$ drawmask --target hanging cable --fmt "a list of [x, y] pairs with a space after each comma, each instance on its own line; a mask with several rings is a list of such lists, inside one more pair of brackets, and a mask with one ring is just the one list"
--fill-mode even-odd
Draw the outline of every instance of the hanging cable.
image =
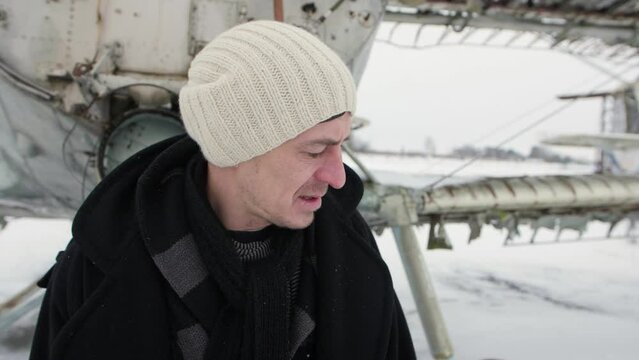
[[[493, 127], [481, 135], [467, 142], [468, 143], [474, 144], [482, 142], [511, 127], [519, 123], [535, 113], [547, 107], [558, 100], [555, 98], [551, 98], [519, 114], [511, 120], [501, 123], [498, 125]], [[633, 63], [623, 69], [618, 73], [605, 72], [605, 75], [610, 76], [606, 80], [616, 79], [625, 83], [627, 82], [620, 80], [622, 75], [633, 69], [635, 69], [639, 66]], [[580, 87], [585, 84], [589, 83], [600, 75], [596, 75], [569, 87], [571, 88], [562, 92], [566, 93], [571, 92], [571, 89], [575, 87]]]
[[[500, 142], [495, 148], [499, 149], [506, 144], [520, 136], [535, 127], [545, 122], [565, 110], [576, 102], [575, 98], [570, 100], [541, 118], [533, 122], [509, 137]], [[480, 155], [475, 155], [473, 158], [456, 168], [447, 174], [442, 176], [437, 180], [426, 186], [426, 188], [432, 188], [437, 185], [468, 167], [480, 159]], [[612, 81], [612, 78], [607, 78], [606, 80], [598, 84], [589, 91], [593, 92]]]
[[609, 76], [610, 77], [615, 79], [622, 83], [626, 86], [630, 86], [632, 84], [618, 75], [606, 69], [593, 61], [588, 59], [585, 57], [581, 55], [569, 53], [570, 54], [575, 58], [579, 60], [589, 66]]
[[[539, 119], [512, 135], [507, 138], [495, 146], [495, 149], [500, 149], [504, 145], [525, 133], [531, 129], [541, 124], [555, 116], [569, 107], [577, 100], [573, 99], [565, 103], [548, 114]], [[468, 161], [455, 169], [449, 173], [430, 184], [426, 187], [431, 188], [435, 186], [445, 180], [453, 176], [469, 166], [475, 162], [480, 159], [480, 155], [476, 155]]]
[[[78, 178], [75, 174], [68, 161], [67, 156], [66, 148], [69, 141], [73, 133], [79, 125], [79, 121], [76, 119], [70, 129], [65, 136], [62, 143], [61, 152], [63, 163], [65, 167], [70, 174], [79, 184], [83, 184], [84, 180], [82, 178]], [[91, 108], [94, 104], [99, 98], [96, 94], [88, 104], [83, 110], [79, 117], [86, 119], [88, 119], [89, 112]]]
[[[500, 133], [520, 123], [528, 118], [532, 115], [551, 105], [558, 100], [555, 98], [551, 98], [521, 113], [510, 120], [501, 123], [493, 127], [479, 136], [464, 143], [475, 144], [482, 143]], [[599, 87], [614, 79], [621, 79], [624, 74], [639, 67], [639, 65], [632, 63], [625, 67], [617, 73], [605, 72], [605, 75], [609, 76], [603, 84], [596, 85]], [[572, 86], [564, 92], [571, 92], [571, 89], [575, 87], [580, 87], [591, 82], [601, 75], [595, 75]], [[439, 164], [444, 160], [439, 160], [432, 165], [434, 166]]]

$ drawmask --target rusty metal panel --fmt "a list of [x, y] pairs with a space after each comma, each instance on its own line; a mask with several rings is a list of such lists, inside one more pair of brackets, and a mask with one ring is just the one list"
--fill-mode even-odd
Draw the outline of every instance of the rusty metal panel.
[[188, 37], [190, 2], [181, 0], [112, 0], [100, 3], [100, 15], [101, 19], [100, 26], [99, 42], [102, 46], [118, 42], [122, 46], [116, 62], [119, 70], [152, 74], [186, 74], [191, 58], [188, 52], [189, 41]]
[[240, 22], [240, 12], [248, 15], [248, 7], [237, 2], [233, 1], [221, 1], [200, 0], [194, 1], [191, 8], [190, 21], [191, 22], [189, 39], [190, 43], [189, 50], [190, 55], [194, 55], [220, 33], [236, 24]]
[[38, 2], [38, 6], [34, 6], [33, 2], [18, 0], [5, 0], [0, 6], [0, 11], [4, 19], [0, 25], [0, 45], [2, 59], [13, 68], [31, 80], [43, 83], [47, 76], [63, 73], [72, 69], [75, 63], [84, 59], [92, 59], [96, 53], [97, 25], [98, 21], [97, 0], [54, 0]]
[[349, 67], [357, 82], [361, 78], [373, 43], [378, 26], [382, 19], [387, 1], [381, 0], [337, 1], [328, 0], [311, 2], [306, 0], [290, 0], [284, 2], [284, 21], [304, 28], [316, 35], [335, 51]]

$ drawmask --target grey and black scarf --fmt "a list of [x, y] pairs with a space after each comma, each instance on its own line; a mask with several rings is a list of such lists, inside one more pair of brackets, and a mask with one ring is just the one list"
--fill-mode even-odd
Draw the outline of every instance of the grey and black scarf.
[[232, 240], [212, 210], [205, 196], [206, 161], [199, 155], [194, 156], [185, 169], [176, 170], [165, 176], [153, 197], [162, 198], [159, 211], [166, 212], [166, 204], [172, 204], [172, 216], [155, 231], [152, 237], [145, 238], [145, 243], [156, 265], [167, 280], [167, 300], [171, 315], [176, 344], [175, 356], [186, 360], [203, 359], [277, 359], [312, 358], [313, 352], [315, 274], [313, 266], [314, 251], [312, 231], [276, 229], [267, 241], [256, 245], [236, 243]]
[[[107, 182], [111, 193], [128, 184], [120, 179], [125, 175], [137, 178], [135, 222], [147, 249], [166, 281], [165, 292], [176, 344], [171, 359], [296, 359], [311, 354], [314, 358], [325, 360], [361, 358], [383, 360], [415, 359], [415, 355], [407, 325], [393, 289], [390, 273], [381, 257], [369, 228], [356, 209], [363, 193], [362, 183], [351, 169], [345, 166], [347, 181], [342, 189], [329, 189], [311, 225], [302, 231], [281, 230], [273, 235], [271, 255], [245, 267], [233, 243], [213, 213], [204, 194], [204, 186], [197, 183], [205, 180], [206, 165], [196, 144], [188, 138], [176, 138], [157, 145], [131, 159], [131, 164], [144, 163], [142, 173], [133, 172], [130, 165], [122, 167], [132, 175], [120, 170], [117, 181]], [[300, 263], [299, 283], [297, 295], [289, 290], [295, 287], [295, 270]], [[90, 236], [79, 231], [96, 228], [90, 222], [78, 229], [80, 238]], [[104, 197], [94, 196], [88, 206], [93, 210]]]

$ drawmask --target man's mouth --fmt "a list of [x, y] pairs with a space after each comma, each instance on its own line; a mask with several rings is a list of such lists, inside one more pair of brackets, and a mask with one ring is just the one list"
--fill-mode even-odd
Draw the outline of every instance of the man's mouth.
[[320, 208], [322, 203], [322, 196], [313, 196], [309, 195], [307, 196], [300, 196], [299, 198], [304, 206], [305, 209], [310, 211], [314, 211]]
[[313, 201], [321, 197], [322, 196], [301, 196], [301, 200], [302, 199], [306, 201]]
[[298, 198], [306, 211], [315, 211], [319, 209], [322, 204], [322, 200], [323, 196], [327, 194], [327, 187], [319, 186], [315, 186], [313, 187], [309, 187], [303, 190], [302, 193], [304, 195], [299, 195]]

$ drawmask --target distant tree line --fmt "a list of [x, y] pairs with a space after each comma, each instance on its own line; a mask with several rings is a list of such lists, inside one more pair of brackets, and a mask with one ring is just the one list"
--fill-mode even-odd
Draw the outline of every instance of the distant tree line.
[[512, 149], [507, 149], [492, 147], [482, 147], [482, 148], [469, 145], [464, 145], [453, 150], [452, 155], [456, 157], [469, 158], [474, 158], [507, 160], [520, 161], [530, 159], [535, 159], [548, 162], [565, 163], [586, 163], [582, 160], [576, 159], [572, 157], [559, 154], [545, 147], [539, 146], [533, 146], [528, 156], [523, 155], [523, 154]]
[[567, 156], [559, 154], [546, 147], [540, 146], [533, 146], [528, 156], [524, 155], [516, 150], [488, 146], [484, 147], [479, 147], [471, 145], [465, 145], [453, 149], [451, 153], [447, 155], [443, 154], [437, 154], [435, 141], [429, 136], [425, 138], [423, 151], [406, 151], [402, 149], [399, 151], [382, 151], [373, 149], [368, 141], [363, 140], [352, 133], [347, 145], [356, 152], [365, 153], [392, 154], [407, 156], [436, 156], [445, 157], [468, 158], [494, 159], [516, 161], [521, 161], [531, 159], [535, 159], [548, 162], [563, 163], [587, 163], [587, 162]]

